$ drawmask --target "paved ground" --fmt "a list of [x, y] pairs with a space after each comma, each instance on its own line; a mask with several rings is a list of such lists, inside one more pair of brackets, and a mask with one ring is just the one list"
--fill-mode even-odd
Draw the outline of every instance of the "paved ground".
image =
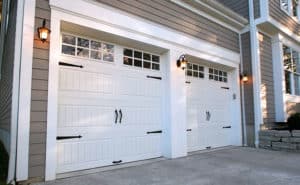
[[300, 185], [300, 153], [290, 153], [264, 150], [260, 149], [246, 148], [232, 148], [206, 153], [200, 153], [191, 155], [183, 158], [172, 160], [166, 160], [149, 164], [110, 171], [58, 180], [46, 183], [48, 185]]

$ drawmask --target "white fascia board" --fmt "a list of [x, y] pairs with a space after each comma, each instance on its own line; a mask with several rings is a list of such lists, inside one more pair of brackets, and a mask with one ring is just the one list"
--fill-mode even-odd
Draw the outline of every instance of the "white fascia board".
[[[240, 63], [239, 53], [230, 50], [213, 44], [177, 31], [168, 28], [158, 24], [152, 22], [135, 16], [130, 14], [127, 14], [119, 10], [93, 1], [87, 0], [77, 0], [79, 1], [66, 0], [62, 1], [58, 0], [50, 0], [50, 4], [53, 10], [57, 10], [65, 13], [69, 15], [75, 15], [82, 18], [87, 19], [91, 21], [103, 24], [103, 27], [99, 28], [100, 30], [111, 33], [130, 38], [131, 37], [125, 34], [124, 35], [124, 31], [131, 34], [136, 34], [143, 35], [149, 38], [157, 40], [177, 47], [184, 48], [212, 56], [219, 57], [234, 63]], [[115, 30], [123, 30], [121, 34], [120, 31]], [[70, 21], [74, 23], [74, 20]], [[94, 29], [98, 29], [95, 26]], [[155, 43], [151, 44], [159, 45]]]

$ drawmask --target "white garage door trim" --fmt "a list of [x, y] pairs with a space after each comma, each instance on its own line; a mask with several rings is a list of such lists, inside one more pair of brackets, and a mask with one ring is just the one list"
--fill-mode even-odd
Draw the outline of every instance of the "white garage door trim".
[[[235, 68], [234, 77], [234, 85], [233, 89], [237, 96], [237, 100], [234, 104], [236, 118], [235, 122], [240, 124], [240, 114], [241, 110], [238, 102], [240, 101], [239, 90], [239, 72], [240, 54], [217, 46], [193, 37], [189, 37], [185, 35], [148, 22], [142, 21], [134, 17], [129, 17], [131, 21], [124, 22], [123, 20], [128, 18], [128, 16], [118, 12], [112, 11], [104, 7], [91, 5], [85, 1], [78, 0], [71, 3], [71, 8], [69, 2], [63, 1], [51, 1], [51, 38], [49, 62], [49, 76], [48, 93], [47, 126], [46, 159], [45, 181], [56, 179], [56, 131], [57, 115], [58, 71], [58, 65], [60, 53], [59, 45], [61, 25], [61, 21], [65, 21], [101, 31], [113, 34], [119, 37], [133, 39], [147, 44], [164, 48], [170, 51], [163, 56], [169, 64], [167, 70], [171, 78], [166, 87], [166, 91], [171, 98], [172, 102], [166, 101], [166, 109], [168, 112], [165, 116], [176, 115], [180, 117], [177, 113], [183, 111], [181, 107], [175, 107], [170, 110], [173, 101], [183, 97], [184, 93], [175, 93], [185, 87], [184, 86], [184, 75], [179, 72], [172, 63], [176, 61], [181, 54], [184, 53], [207, 60], [211, 60], [216, 63], [221, 63]], [[171, 157], [184, 155], [181, 149], [184, 144], [180, 142], [180, 146], [175, 145], [173, 141], [178, 139], [174, 139], [173, 134], [177, 133], [181, 133], [181, 126], [177, 123], [177, 119], [173, 119], [165, 118], [167, 133], [166, 141], [164, 149], [164, 155]], [[241, 138], [239, 124], [235, 129], [238, 138], [236, 144], [239, 145]], [[136, 25], [142, 25], [141, 27], [134, 29]], [[182, 84], [178, 85], [176, 84], [182, 80]], [[81, 7], [87, 7], [84, 11]], [[179, 40], [173, 39], [175, 38], [182, 38]]]

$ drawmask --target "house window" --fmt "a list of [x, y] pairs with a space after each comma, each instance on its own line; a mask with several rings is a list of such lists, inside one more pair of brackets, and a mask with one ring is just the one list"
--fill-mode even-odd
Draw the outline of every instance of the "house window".
[[204, 67], [200, 65], [191, 63], [188, 63], [187, 65], [186, 76], [189, 76], [197, 78], [204, 78], [205, 74], [204, 76]]
[[299, 52], [298, 52], [287, 46], [283, 46], [283, 58], [284, 62], [285, 78], [286, 93], [289, 94], [296, 95], [300, 95], [300, 67]]
[[228, 79], [227, 72], [212, 68], [209, 68], [209, 80], [213, 80], [226, 83], [228, 82]]
[[129, 66], [133, 66], [139, 68], [150, 69], [158, 71], [160, 70], [160, 57], [157, 55], [151, 54], [147, 52], [140, 51], [132, 49], [124, 48], [123, 53], [123, 64]]
[[62, 37], [62, 54], [72, 56], [74, 56], [96, 60], [110, 62], [114, 62], [114, 45], [107, 43], [102, 42], [81, 37], [79, 37], [67, 34], [63, 34]]
[[289, 15], [293, 17], [295, 17], [299, 19], [299, 6], [298, 4], [299, 0], [282, 0], [280, 1], [281, 5], [281, 9]]

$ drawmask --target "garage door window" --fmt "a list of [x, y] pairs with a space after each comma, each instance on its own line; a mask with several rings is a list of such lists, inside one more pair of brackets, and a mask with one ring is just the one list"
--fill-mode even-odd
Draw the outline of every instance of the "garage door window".
[[114, 45], [94, 40], [84, 38], [66, 34], [62, 34], [62, 54], [71, 56], [75, 56], [83, 58], [87, 58], [91, 59], [104, 61], [109, 62], [114, 62]]
[[227, 83], [228, 79], [227, 76], [227, 72], [223, 71], [217, 69], [209, 68], [209, 79], [212, 80], [218, 81], [221, 82]]
[[124, 48], [123, 53], [123, 64], [125, 65], [132, 66], [140, 68], [150, 69], [155, 70], [160, 70], [160, 58], [158, 55], [154, 55], [149, 53], [132, 49]]
[[205, 74], [204, 76], [204, 67], [197, 64], [188, 63], [187, 66], [186, 75], [189, 76], [197, 78], [204, 78]]

